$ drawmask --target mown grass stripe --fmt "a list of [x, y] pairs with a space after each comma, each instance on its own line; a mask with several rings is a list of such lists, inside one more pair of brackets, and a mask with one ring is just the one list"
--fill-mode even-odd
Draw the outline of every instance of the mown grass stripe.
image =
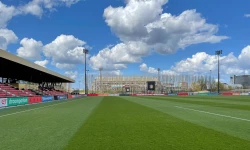
[[60, 103], [48, 105], [46, 106], [42, 106], [35, 108], [31, 109], [33, 108], [27, 110], [19, 111], [16, 112], [3, 115], [0, 115], [0, 118], [13, 115], [22, 113], [36, 110], [40, 109], [54, 106], [63, 104], [75, 101], [73, 100], [67, 100], [69, 101], [65, 101]]
[[177, 108], [188, 110], [199, 112], [209, 114], [223, 117], [235, 119], [239, 120], [244, 121], [250, 122], [250, 120], [242, 118], [236, 117], [225, 115], [214, 113], [205, 111], [199, 110], [188, 108], [183, 107], [179, 106], [174, 106]]
[[250, 129], [249, 122], [219, 116], [203, 113], [202, 113], [195, 111], [189, 111], [181, 110], [175, 107], [177, 105], [188, 108], [191, 108], [199, 110], [221, 114], [229, 116], [234, 116], [240, 118], [245, 118], [249, 120], [250, 120], [249, 115], [250, 117], [250, 111], [233, 109], [226, 108], [222, 108], [207, 106], [191, 104], [183, 103], [177, 103], [170, 101], [157, 100], [153, 99], [145, 98], [144, 99], [136, 97], [124, 97], [122, 98], [138, 104], [157, 110], [170, 115], [178, 118], [198, 125], [231, 135], [232, 136], [244, 139], [250, 141]]
[[4, 108], [0, 109], [0, 115], [3, 115], [17, 112], [21, 111], [25, 111], [25, 110], [37, 108], [45, 106], [50, 106], [48, 105], [63, 103], [67, 101], [78, 100], [86, 99], [88, 97], [84, 98], [86, 97], [82, 98], [80, 98], [68, 100], [56, 100], [49, 102], [40, 103], [34, 104], [22, 105], [11, 107]]
[[7, 150], [30, 150], [53, 149], [61, 149], [67, 144], [69, 140], [89, 116], [94, 109], [99, 104], [102, 98], [90, 98], [75, 100], [69, 103], [60, 103], [60, 105], [55, 105], [53, 106], [22, 113], [15, 115], [8, 116], [0, 118], [0, 149]]
[[[194, 101], [183, 98], [177, 97], [150, 97], [150, 99], [163, 100], [175, 102], [184, 103], [192, 104], [203, 105], [217, 107], [229, 108], [233, 109], [246, 110], [250, 110], [250, 105], [246, 105], [232, 104], [225, 103], [215, 102], [202, 101], [202, 99], [199, 100], [201, 101], [196, 100]], [[148, 98], [146, 97], [139, 97], [142, 98]]]
[[201, 99], [206, 99], [210, 100], [212, 98], [214, 100], [220, 101], [221, 100], [233, 101], [242, 102], [250, 102], [250, 96], [187, 96], [189, 97], [184, 97], [182, 98], [194, 99], [198, 99], [203, 98]]
[[187, 150], [202, 149], [228, 149], [226, 150], [234, 149], [249, 149], [250, 145], [249, 141], [238, 138], [219, 132], [187, 122], [172, 116], [138, 104], [116, 97], [105, 97], [96, 110], [92, 114], [85, 123], [76, 133], [65, 148], [70, 150], [79, 149], [120, 149], [170, 149], [183, 149]]
[[[202, 101], [207, 102], [213, 102], [225, 104], [226, 102], [226, 104], [239, 105], [249, 105], [250, 107], [250, 96], [248, 100], [249, 101], [240, 101], [244, 98], [243, 97], [239, 97], [237, 96], [233, 98], [235, 99], [229, 99], [229, 97], [225, 97], [224, 95], [224, 97], [218, 96], [219, 97], [205, 96], [189, 96], [185, 97], [178, 97], [178, 99], [188, 100], [193, 101], [201, 101], [202, 98]], [[175, 98], [177, 97], [172, 97]], [[219, 99], [217, 98], [220, 97]]]

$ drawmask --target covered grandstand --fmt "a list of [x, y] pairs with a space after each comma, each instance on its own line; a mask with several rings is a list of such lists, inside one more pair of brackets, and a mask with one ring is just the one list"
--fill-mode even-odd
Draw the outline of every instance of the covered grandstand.
[[[93, 92], [90, 93], [130, 93], [130, 94], [137, 93], [147, 93], [147, 82], [151, 81], [155, 81], [156, 85], [155, 93], [170, 93], [174, 92], [187, 91], [189, 87], [188, 81], [192, 83], [195, 79], [191, 80], [191, 77], [189, 81], [187, 76], [185, 79], [185, 76], [177, 75], [167, 76], [169, 75], [151, 76], [124, 76], [120, 75], [116, 76], [111, 76], [106, 75], [102, 76], [98, 76], [93, 79], [90, 81], [91, 87], [89, 90]], [[126, 91], [126, 87], [130, 89], [129, 92]]]
[[[57, 87], [62, 87], [67, 83], [74, 83], [75, 81], [67, 77], [31, 62], [17, 56], [9, 53], [6, 51], [0, 49], [0, 97], [8, 97], [25, 96], [48, 95], [64, 95], [68, 92], [61, 90], [57, 89]], [[20, 83], [29, 83], [29, 85], [25, 84]]]

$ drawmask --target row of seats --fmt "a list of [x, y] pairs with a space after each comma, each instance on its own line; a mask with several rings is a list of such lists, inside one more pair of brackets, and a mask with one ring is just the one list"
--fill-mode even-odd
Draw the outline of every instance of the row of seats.
[[[4, 84], [0, 83], [0, 97], [7, 97], [24, 96], [35, 96], [36, 94], [36, 93], [29, 90], [18, 90], [11, 86], [12, 85]], [[65, 95], [70, 93], [63, 91], [51, 90], [47, 90], [41, 91], [43, 90], [38, 90], [38, 92], [42, 93], [44, 95]]]
[[46, 95], [64, 95], [69, 93], [67, 93], [62, 91], [50, 90], [46, 90], [44, 91], [40, 90], [38, 91]]
[[22, 96], [35, 96], [36, 94], [30, 91], [24, 90], [18, 90], [14, 88], [10, 85], [6, 84], [0, 84], [0, 97], [7, 97]]

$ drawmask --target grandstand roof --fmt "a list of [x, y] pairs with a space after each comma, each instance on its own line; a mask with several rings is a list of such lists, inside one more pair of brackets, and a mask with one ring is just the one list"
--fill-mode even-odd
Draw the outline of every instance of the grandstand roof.
[[49, 82], [57, 83], [66, 82], [72, 83], [76, 81], [69, 78], [58, 73], [52, 71], [43, 67], [12, 54], [0, 49], [0, 77], [20, 80], [32, 82], [36, 83]]

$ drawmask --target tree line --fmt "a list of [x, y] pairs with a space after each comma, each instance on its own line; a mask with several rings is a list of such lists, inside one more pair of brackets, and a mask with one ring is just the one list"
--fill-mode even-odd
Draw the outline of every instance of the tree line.
[[[199, 91], [203, 91], [207, 90], [212, 92], [216, 92], [218, 88], [218, 82], [212, 81], [211, 83], [205, 80], [201, 80], [203, 79], [199, 80], [196, 82], [194, 82], [192, 83], [190, 91], [194, 91], [195, 92]], [[220, 82], [219, 85], [220, 91], [231, 91], [233, 89], [232, 86], [229, 86], [224, 84]]]

